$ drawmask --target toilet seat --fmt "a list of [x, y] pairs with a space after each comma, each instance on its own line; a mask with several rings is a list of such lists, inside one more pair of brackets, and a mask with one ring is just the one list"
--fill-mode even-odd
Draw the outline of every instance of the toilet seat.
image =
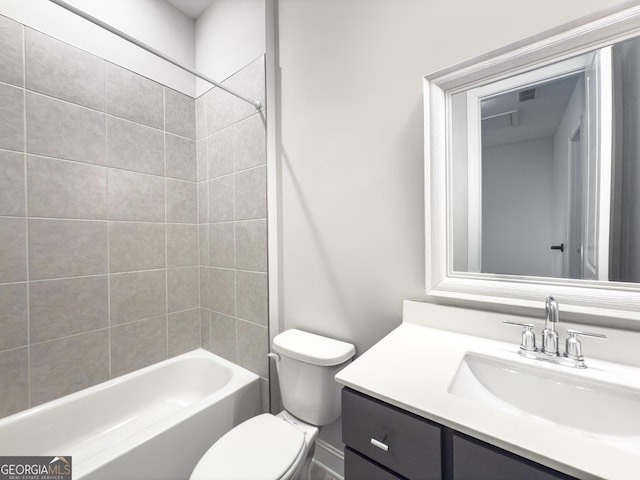
[[271, 414], [261, 414], [244, 422], [228, 432], [222, 437], [205, 453], [196, 466], [189, 480], [241, 480], [251, 479], [278, 480], [289, 475], [305, 452], [305, 434], [286, 421]]

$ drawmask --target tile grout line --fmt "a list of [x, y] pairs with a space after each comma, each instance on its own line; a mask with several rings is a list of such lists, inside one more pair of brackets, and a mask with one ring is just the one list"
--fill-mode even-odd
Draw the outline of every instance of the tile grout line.
[[202, 287], [201, 276], [200, 272], [202, 267], [201, 262], [202, 255], [200, 241], [201, 234], [200, 219], [200, 196], [198, 186], [199, 175], [198, 140], [198, 122], [196, 104], [197, 99], [194, 99], [194, 107], [193, 111], [195, 140], [196, 148], [196, 204], [197, 230], [198, 267], [198, 314], [199, 336], [199, 344], [200, 348], [203, 348], [202, 328], [202, 301], [201, 303]]
[[[111, 304], [111, 290], [110, 245], [110, 232], [111, 228], [109, 203], [110, 193], [110, 178], [111, 168], [106, 166], [110, 164], [109, 157], [109, 137], [108, 120], [105, 114], [104, 124], [105, 132], [105, 145], [104, 143], [105, 152], [106, 196], [107, 240], [107, 302], [108, 324], [107, 341], [108, 339], [108, 375], [110, 380], [112, 377], [112, 337]], [[106, 62], [102, 62], [104, 77], [104, 104], [105, 112], [108, 110], [108, 103]]]
[[30, 290], [29, 229], [28, 190], [27, 142], [27, 123], [26, 100], [26, 34], [24, 24], [21, 28], [22, 35], [22, 39], [23, 93], [23, 153], [24, 184], [25, 190], [24, 196], [25, 206], [25, 246], [26, 268], [26, 290], [27, 340], [27, 407], [32, 407], [31, 348], [31, 327]]
[[231, 128], [231, 146], [232, 166], [233, 194], [232, 200], [233, 202], [233, 256], [234, 260], [233, 265], [233, 284], [234, 306], [235, 345], [234, 348], [235, 363], [239, 364], [239, 350], [238, 346], [239, 338], [238, 308], [237, 283], [237, 251], [236, 244], [237, 240], [236, 233], [237, 218], [236, 205], [236, 157], [235, 132], [233, 119], [234, 117], [234, 108], [235, 102], [232, 101], [232, 123], [229, 128]]
[[165, 359], [169, 357], [169, 288], [168, 284], [169, 280], [168, 254], [167, 211], [167, 205], [168, 201], [167, 194], [167, 170], [166, 141], [166, 89], [163, 85], [163, 155], [164, 177], [164, 224], [165, 246], [165, 330]]
[[[204, 136], [199, 140], [203, 142], [205, 152], [203, 160], [204, 164], [204, 176], [203, 180], [204, 184], [203, 188], [205, 191], [205, 199], [203, 207], [204, 212], [202, 218], [206, 233], [206, 255], [207, 261], [203, 268], [205, 272], [205, 276], [207, 280], [205, 286], [207, 290], [205, 293], [207, 297], [211, 298], [211, 285], [210, 266], [211, 262], [210, 253], [210, 246], [211, 242], [210, 235], [210, 226], [209, 222], [210, 216], [210, 203], [209, 196], [210, 192], [209, 183], [209, 149], [207, 137], [208, 129], [208, 96], [203, 98], [202, 103], [202, 121], [204, 128]], [[207, 348], [212, 350], [212, 317], [209, 309], [206, 309], [206, 319], [208, 335], [207, 342]], [[198, 127], [198, 119], [196, 116], [196, 130]], [[209, 95], [207, 91], [204, 95]]]

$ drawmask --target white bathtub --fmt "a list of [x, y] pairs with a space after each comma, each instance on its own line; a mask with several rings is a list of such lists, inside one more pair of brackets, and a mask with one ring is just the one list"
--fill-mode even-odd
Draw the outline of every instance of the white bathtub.
[[32, 455], [73, 456], [73, 480], [187, 479], [199, 459], [214, 441], [237, 424], [259, 413], [260, 407], [260, 392], [259, 377], [205, 350], [200, 349], [145, 368], [0, 420], [0, 455]]

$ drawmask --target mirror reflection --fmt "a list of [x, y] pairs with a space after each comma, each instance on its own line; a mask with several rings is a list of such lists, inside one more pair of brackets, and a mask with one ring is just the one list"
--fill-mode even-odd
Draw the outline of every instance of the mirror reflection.
[[450, 176], [451, 206], [450, 236], [454, 271], [608, 281], [640, 282], [640, 240], [640, 133], [640, 39], [631, 39], [596, 51], [456, 93], [451, 96], [452, 127]]

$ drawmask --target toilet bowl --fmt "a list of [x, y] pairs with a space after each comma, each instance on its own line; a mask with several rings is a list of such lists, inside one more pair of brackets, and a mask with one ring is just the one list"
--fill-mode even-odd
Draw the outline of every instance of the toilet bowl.
[[319, 427], [330, 424], [339, 418], [341, 410], [340, 399], [340, 388], [334, 379], [335, 374], [350, 362], [355, 352], [354, 345], [294, 329], [290, 329], [274, 337], [271, 357], [275, 358], [284, 410], [277, 415], [262, 414], [245, 421], [228, 432], [212, 445], [199, 461], [189, 480], [303, 480], [307, 478]]

